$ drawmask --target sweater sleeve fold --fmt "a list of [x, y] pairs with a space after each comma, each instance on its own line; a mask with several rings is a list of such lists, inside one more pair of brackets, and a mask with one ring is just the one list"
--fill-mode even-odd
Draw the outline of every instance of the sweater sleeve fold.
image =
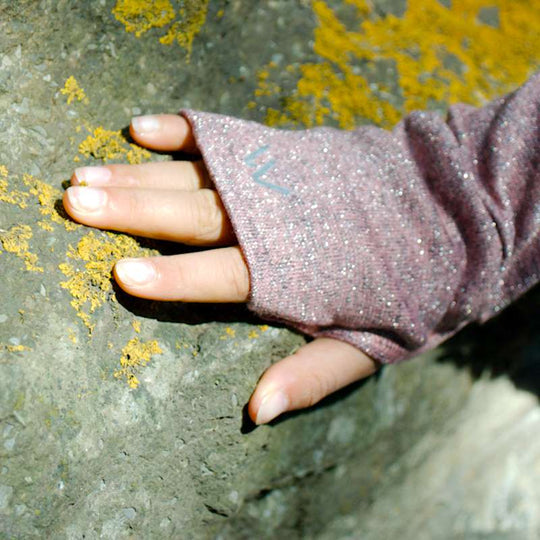
[[368, 126], [352, 131], [318, 128], [300, 131], [277, 130], [252, 122], [210, 113], [182, 111], [192, 126], [197, 144], [230, 218], [248, 266], [251, 283], [249, 308], [265, 319], [281, 321], [309, 335], [333, 337], [350, 343], [384, 364], [404, 360], [437, 345], [470, 322], [488, 320], [540, 279], [540, 73], [515, 92], [478, 109], [464, 105], [451, 106], [446, 119], [431, 112], [413, 112], [391, 131]]

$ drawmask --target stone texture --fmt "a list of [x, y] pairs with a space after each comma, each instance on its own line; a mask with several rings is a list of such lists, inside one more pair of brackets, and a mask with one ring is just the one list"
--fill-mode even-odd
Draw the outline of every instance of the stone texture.
[[[0, 263], [2, 271], [0, 314], [0, 538], [277, 538], [532, 539], [540, 537], [539, 486], [540, 461], [538, 396], [540, 351], [537, 289], [493, 323], [466, 332], [439, 351], [403, 365], [388, 368], [306, 412], [294, 414], [272, 425], [249, 431], [242, 410], [263, 368], [302, 345], [304, 338], [282, 327], [267, 327], [237, 306], [162, 305], [130, 299], [101, 282], [115, 249], [126, 249], [119, 236], [93, 233], [103, 251], [97, 273], [88, 269], [92, 259], [67, 254], [90, 234], [84, 227], [69, 231], [55, 201], [76, 163], [96, 163], [97, 159], [80, 154], [78, 145], [99, 126], [112, 131], [125, 129], [131, 115], [193, 107], [262, 119], [262, 110], [248, 106], [257, 88], [257, 71], [270, 60], [286, 65], [315, 58], [310, 43], [315, 21], [309, 2], [211, 2], [205, 26], [195, 38], [190, 58], [181, 46], [162, 46], [156, 29], [136, 39], [112, 16], [114, 2], [0, 1], [0, 161], [9, 171], [0, 210]], [[101, 283], [106, 299], [92, 311], [87, 303], [80, 309], [94, 328], [91, 334], [71, 303], [75, 298], [61, 284], [68, 280], [58, 265], [68, 262], [86, 279], [84, 289], [98, 294]], [[124, 347], [135, 338], [142, 344], [156, 340], [161, 351], [137, 371], [138, 388], [131, 388], [123, 376], [116, 377]], [[73, 75], [89, 100], [68, 102], [61, 90]], [[182, 247], [141, 241], [142, 247], [168, 253], [182, 251]], [[402, 14], [404, 3], [384, 1], [375, 4]], [[59, 190], [46, 198], [44, 184]], [[5, 239], [14, 234], [14, 249]], [[124, 160], [130, 147], [124, 142]]]

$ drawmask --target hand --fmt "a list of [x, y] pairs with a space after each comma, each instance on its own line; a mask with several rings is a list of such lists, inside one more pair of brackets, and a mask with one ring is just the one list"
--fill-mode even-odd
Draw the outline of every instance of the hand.
[[[76, 170], [64, 198], [65, 209], [73, 219], [90, 226], [121, 231], [131, 234], [201, 246], [224, 246], [195, 253], [118, 261], [114, 269], [114, 276], [121, 288], [130, 294], [147, 299], [192, 302], [244, 302], [248, 300], [250, 288], [249, 272], [227, 215], [202, 161], [175, 161], [134, 165], [112, 165], [101, 167], [84, 167]], [[256, 424], [267, 423], [284, 412], [310, 406], [337, 390], [374, 372], [376, 363], [350, 344], [329, 338], [318, 338], [272, 366], [264, 373], [251, 397], [248, 408], [250, 416]], [[130, 134], [142, 146], [166, 152], [181, 151], [197, 154], [197, 149], [189, 124], [183, 117], [175, 115], [158, 115], [134, 118], [130, 126]]]

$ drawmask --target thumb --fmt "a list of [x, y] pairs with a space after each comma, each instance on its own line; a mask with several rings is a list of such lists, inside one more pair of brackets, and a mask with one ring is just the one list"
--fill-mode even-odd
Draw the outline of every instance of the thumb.
[[377, 368], [376, 363], [354, 346], [344, 342], [330, 338], [318, 338], [305, 345], [292, 355], [285, 358], [270, 367], [262, 376], [250, 400], [248, 407], [249, 415], [256, 424], [268, 423], [282, 413], [311, 406], [332, 393], [375, 372]]

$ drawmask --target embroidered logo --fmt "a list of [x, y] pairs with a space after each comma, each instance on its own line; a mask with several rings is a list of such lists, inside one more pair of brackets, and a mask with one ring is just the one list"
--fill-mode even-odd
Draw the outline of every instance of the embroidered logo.
[[257, 183], [265, 187], [286, 195], [291, 191], [287, 188], [264, 180], [264, 178], [268, 172], [272, 170], [276, 164], [276, 160], [272, 158], [260, 164], [259, 165], [258, 158], [267, 152], [270, 146], [265, 145], [248, 154], [244, 159], [244, 163], [249, 167], [256, 170], [251, 174], [252, 179]]

